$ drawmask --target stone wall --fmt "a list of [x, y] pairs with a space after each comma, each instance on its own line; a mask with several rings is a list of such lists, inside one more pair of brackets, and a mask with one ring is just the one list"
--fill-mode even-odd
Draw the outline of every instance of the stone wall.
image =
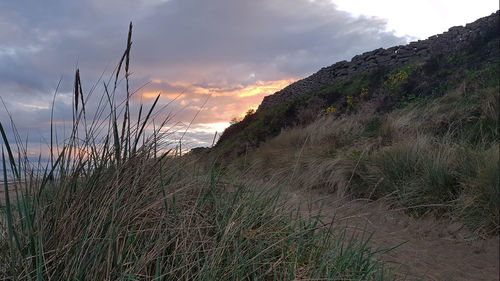
[[442, 34], [432, 36], [425, 40], [420, 40], [404, 45], [397, 46], [386, 49], [381, 48], [368, 52], [353, 57], [350, 62], [342, 61], [336, 63], [328, 67], [325, 67], [307, 78], [300, 80], [271, 95], [265, 97], [258, 109], [267, 108], [285, 102], [312, 91], [318, 90], [339, 80], [351, 77], [356, 74], [373, 71], [380, 67], [386, 67], [404, 65], [411, 61], [425, 61], [434, 56], [444, 54], [462, 49], [480, 40], [489, 36], [493, 33], [499, 34], [499, 11], [491, 15], [480, 19], [472, 23], [467, 24], [465, 27], [461, 26], [452, 27], [446, 32]]

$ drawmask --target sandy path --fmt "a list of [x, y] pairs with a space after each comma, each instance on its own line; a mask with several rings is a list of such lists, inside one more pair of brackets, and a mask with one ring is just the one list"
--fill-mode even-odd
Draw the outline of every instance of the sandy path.
[[459, 224], [444, 220], [437, 220], [433, 218], [414, 219], [405, 214], [403, 210], [390, 210], [386, 201], [356, 201], [347, 203], [331, 194], [322, 194], [318, 191], [311, 191], [305, 192], [295, 191], [287, 193], [290, 203], [296, 204], [313, 200], [313, 209], [319, 210], [320, 202], [324, 202], [322, 213], [326, 216], [325, 221], [329, 221], [334, 215], [336, 224], [348, 224], [353, 231], [361, 231], [366, 224], [368, 231], [375, 232], [371, 242], [372, 247], [388, 248], [400, 244], [405, 243], [391, 251], [380, 256], [385, 263], [401, 264], [400, 272], [408, 275], [406, 280], [425, 276], [425, 280], [453, 281], [466, 280], [499, 280], [499, 240], [497, 236], [486, 239], [471, 239], [472, 235]]

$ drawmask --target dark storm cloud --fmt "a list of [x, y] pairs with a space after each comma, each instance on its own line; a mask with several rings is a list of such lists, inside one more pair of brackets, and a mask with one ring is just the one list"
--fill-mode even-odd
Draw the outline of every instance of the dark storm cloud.
[[[210, 1], [196, 0], [113, 0], [109, 1], [19, 0], [21, 1], [0, 1], [0, 94], [20, 127], [35, 127], [49, 120], [51, 98], [60, 76], [64, 76], [59, 91], [67, 98], [55, 108], [62, 119], [71, 117], [71, 95], [73, 72], [77, 66], [81, 69], [84, 91], [88, 92], [104, 70], [108, 78], [124, 50], [129, 20], [134, 22], [131, 87], [137, 88], [150, 81], [149, 90], [184, 94], [185, 103], [173, 105], [172, 111], [178, 111], [184, 106], [193, 106], [177, 114], [183, 122], [204, 102], [204, 95], [192, 89], [209, 89], [213, 92], [231, 92], [259, 81], [269, 81], [304, 77], [323, 67], [371, 49], [405, 43], [404, 39], [384, 31], [386, 22], [375, 18], [353, 18], [343, 12], [337, 11], [330, 1], [288, 0], [214, 0]], [[215, 108], [212, 119], [208, 114], [210, 108], [200, 116], [206, 120], [222, 121], [225, 107], [244, 109], [246, 105], [236, 105], [245, 102], [257, 103], [262, 96], [244, 99], [226, 96], [213, 98], [206, 106]], [[6, 119], [6, 112], [0, 112], [1, 121]], [[97, 105], [97, 100], [90, 100], [89, 106]]]

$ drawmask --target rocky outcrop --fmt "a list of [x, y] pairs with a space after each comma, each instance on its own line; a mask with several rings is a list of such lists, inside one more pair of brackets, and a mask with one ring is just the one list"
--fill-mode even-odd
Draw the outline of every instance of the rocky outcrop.
[[491, 15], [478, 20], [465, 26], [458, 26], [450, 28], [447, 32], [429, 37], [428, 39], [412, 42], [407, 45], [402, 45], [393, 47], [386, 49], [381, 48], [352, 57], [351, 62], [345, 61], [338, 62], [328, 67], [323, 68], [309, 77], [298, 81], [271, 95], [265, 97], [258, 109], [267, 108], [290, 100], [312, 91], [318, 90], [339, 80], [351, 77], [360, 73], [371, 72], [381, 67], [386, 67], [404, 65], [410, 62], [419, 61], [426, 61], [432, 57], [456, 51], [470, 46], [476, 42], [489, 37], [493, 34], [499, 35], [499, 18], [500, 14], [498, 10], [497, 12]]

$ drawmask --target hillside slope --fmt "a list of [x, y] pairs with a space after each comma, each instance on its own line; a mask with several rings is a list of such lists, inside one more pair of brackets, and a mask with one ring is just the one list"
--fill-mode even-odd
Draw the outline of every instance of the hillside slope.
[[[382, 257], [382, 262], [401, 264], [402, 278], [420, 278], [424, 275], [426, 280], [498, 280], [498, 235], [500, 231], [499, 135], [500, 97], [500, 46], [499, 11], [464, 27], [453, 27], [446, 33], [423, 41], [384, 50], [378, 50], [354, 57], [351, 62], [339, 62], [289, 86], [273, 95], [266, 97], [257, 112], [249, 114], [240, 122], [228, 127], [212, 151], [244, 182], [252, 182], [270, 189], [285, 189], [290, 203], [304, 206], [305, 202], [315, 202], [306, 208], [308, 213], [322, 212], [322, 220], [337, 225], [348, 225], [353, 233], [372, 232], [370, 245], [385, 248], [397, 247]], [[425, 52], [418, 48], [423, 45], [427, 46]]]
[[368, 101], [376, 103], [378, 113], [392, 110], [396, 104], [407, 99], [439, 97], [447, 91], [457, 87], [470, 71], [498, 66], [499, 50], [499, 11], [492, 15], [478, 20], [463, 27], [454, 27], [444, 34], [433, 36], [426, 40], [411, 43], [405, 46], [396, 46], [386, 50], [378, 49], [355, 57], [349, 62], [343, 61], [322, 69], [309, 77], [294, 83], [272, 95], [265, 97], [257, 112], [225, 130], [218, 142], [217, 147], [222, 147], [225, 152], [231, 151], [233, 155], [241, 154], [248, 146], [253, 147], [270, 137], [278, 135], [282, 128], [310, 123], [321, 111], [329, 107], [335, 108], [335, 115], [347, 114], [357, 110], [353, 105]]
[[[223, 155], [223, 159], [260, 178], [274, 179], [298, 188], [327, 190], [345, 196], [375, 199], [391, 195], [395, 206], [407, 208], [411, 215], [422, 215], [430, 212], [459, 220], [476, 233], [490, 234], [499, 232], [498, 216], [500, 211], [499, 164], [498, 156], [499, 138], [498, 120], [499, 112], [499, 85], [500, 43], [497, 13], [462, 28], [451, 28], [449, 32], [437, 38], [459, 34], [471, 27], [481, 27], [469, 36], [470, 40], [447, 51], [416, 58], [378, 66], [369, 71], [354, 74], [307, 92], [291, 94], [306, 81], [314, 80], [324, 69], [310, 77], [291, 85], [267, 99], [256, 113], [247, 115], [242, 121], [231, 126], [224, 132], [214, 150]], [[297, 96], [272, 105], [273, 101], [287, 95]], [[351, 65], [359, 60], [353, 59]]]

